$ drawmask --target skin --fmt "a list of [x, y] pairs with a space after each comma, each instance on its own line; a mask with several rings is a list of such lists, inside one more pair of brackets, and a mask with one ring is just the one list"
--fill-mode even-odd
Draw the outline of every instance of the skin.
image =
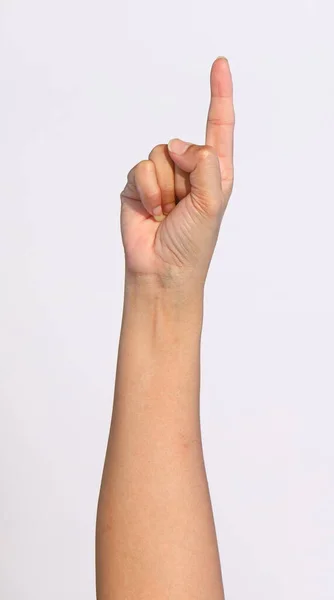
[[121, 229], [125, 255], [124, 305], [119, 347], [112, 418], [98, 505], [96, 531], [96, 583], [98, 600], [223, 600], [224, 596], [220, 562], [212, 510], [204, 463], [200, 426], [200, 348], [203, 314], [203, 298], [205, 282], [223, 216], [233, 189], [233, 154], [234, 114], [232, 78], [228, 61], [220, 56], [212, 65], [210, 76], [211, 95], [204, 145], [190, 144], [177, 139], [154, 147], [146, 160], [142, 160], [130, 170], [121, 197]]

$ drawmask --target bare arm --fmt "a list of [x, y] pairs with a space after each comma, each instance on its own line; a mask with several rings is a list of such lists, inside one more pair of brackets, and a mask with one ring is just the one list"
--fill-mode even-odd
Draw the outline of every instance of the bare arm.
[[[200, 368], [200, 343], [202, 323], [204, 283], [224, 211], [232, 189], [232, 142], [233, 122], [232, 85], [228, 63], [223, 59], [214, 62], [211, 74], [211, 100], [207, 130], [207, 146], [191, 145], [183, 155], [176, 155], [163, 144], [155, 148], [147, 161], [143, 161], [130, 171], [127, 184], [122, 193], [122, 231], [126, 260], [123, 319], [120, 338], [113, 413], [99, 501], [96, 532], [96, 571], [98, 600], [161, 600], [165, 599], [222, 600], [224, 596], [217, 542], [202, 450], [199, 413]], [[166, 216], [153, 220], [153, 207], [161, 206]], [[229, 158], [223, 157], [222, 147], [229, 152]], [[175, 207], [175, 197], [182, 199]]]

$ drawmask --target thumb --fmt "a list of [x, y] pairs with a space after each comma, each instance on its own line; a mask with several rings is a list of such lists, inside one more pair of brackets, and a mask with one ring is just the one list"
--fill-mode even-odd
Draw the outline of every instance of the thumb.
[[202, 209], [209, 213], [213, 212], [214, 214], [222, 208], [223, 202], [223, 192], [221, 182], [221, 173], [218, 155], [212, 146], [206, 145], [201, 146], [185, 142], [177, 137], [169, 141], [168, 146], [170, 156], [175, 164], [185, 172], [190, 174], [189, 178], [191, 187], [191, 194], [195, 201], [199, 204]]

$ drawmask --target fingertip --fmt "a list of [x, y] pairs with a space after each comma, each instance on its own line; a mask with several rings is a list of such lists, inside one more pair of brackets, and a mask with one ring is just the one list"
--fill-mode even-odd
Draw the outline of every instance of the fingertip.
[[161, 205], [160, 205], [153, 208], [152, 211], [154, 219], [158, 222], [161, 222], [165, 217], [165, 215], [163, 213]]
[[178, 138], [172, 138], [168, 143], [168, 150], [172, 153], [177, 155], [181, 155], [185, 153], [186, 151], [192, 144], [184, 141]]
[[218, 56], [214, 61], [212, 67], [216, 66], [217, 64], [217, 67], [229, 67], [229, 61], [226, 56]]
[[171, 202], [166, 204], [163, 206], [163, 211], [165, 215], [168, 215], [175, 207], [175, 202]]
[[211, 94], [212, 97], [230, 97], [233, 92], [233, 87], [229, 62], [227, 58], [223, 56], [218, 56], [214, 61], [212, 65], [210, 76], [210, 80]]

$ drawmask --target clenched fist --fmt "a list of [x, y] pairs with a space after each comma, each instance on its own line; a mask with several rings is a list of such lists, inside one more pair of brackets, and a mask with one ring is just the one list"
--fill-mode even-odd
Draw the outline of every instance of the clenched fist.
[[136, 276], [152, 277], [164, 285], [182, 284], [191, 281], [204, 283], [217, 239], [222, 218], [232, 191], [233, 183], [233, 139], [235, 118], [234, 113], [232, 79], [228, 61], [220, 56], [213, 63], [210, 76], [211, 97], [207, 120], [205, 145], [198, 145], [174, 139], [167, 144], [161, 144], [153, 148], [147, 160], [141, 161], [130, 170], [125, 187], [121, 194], [121, 228], [125, 254], [127, 273]]

